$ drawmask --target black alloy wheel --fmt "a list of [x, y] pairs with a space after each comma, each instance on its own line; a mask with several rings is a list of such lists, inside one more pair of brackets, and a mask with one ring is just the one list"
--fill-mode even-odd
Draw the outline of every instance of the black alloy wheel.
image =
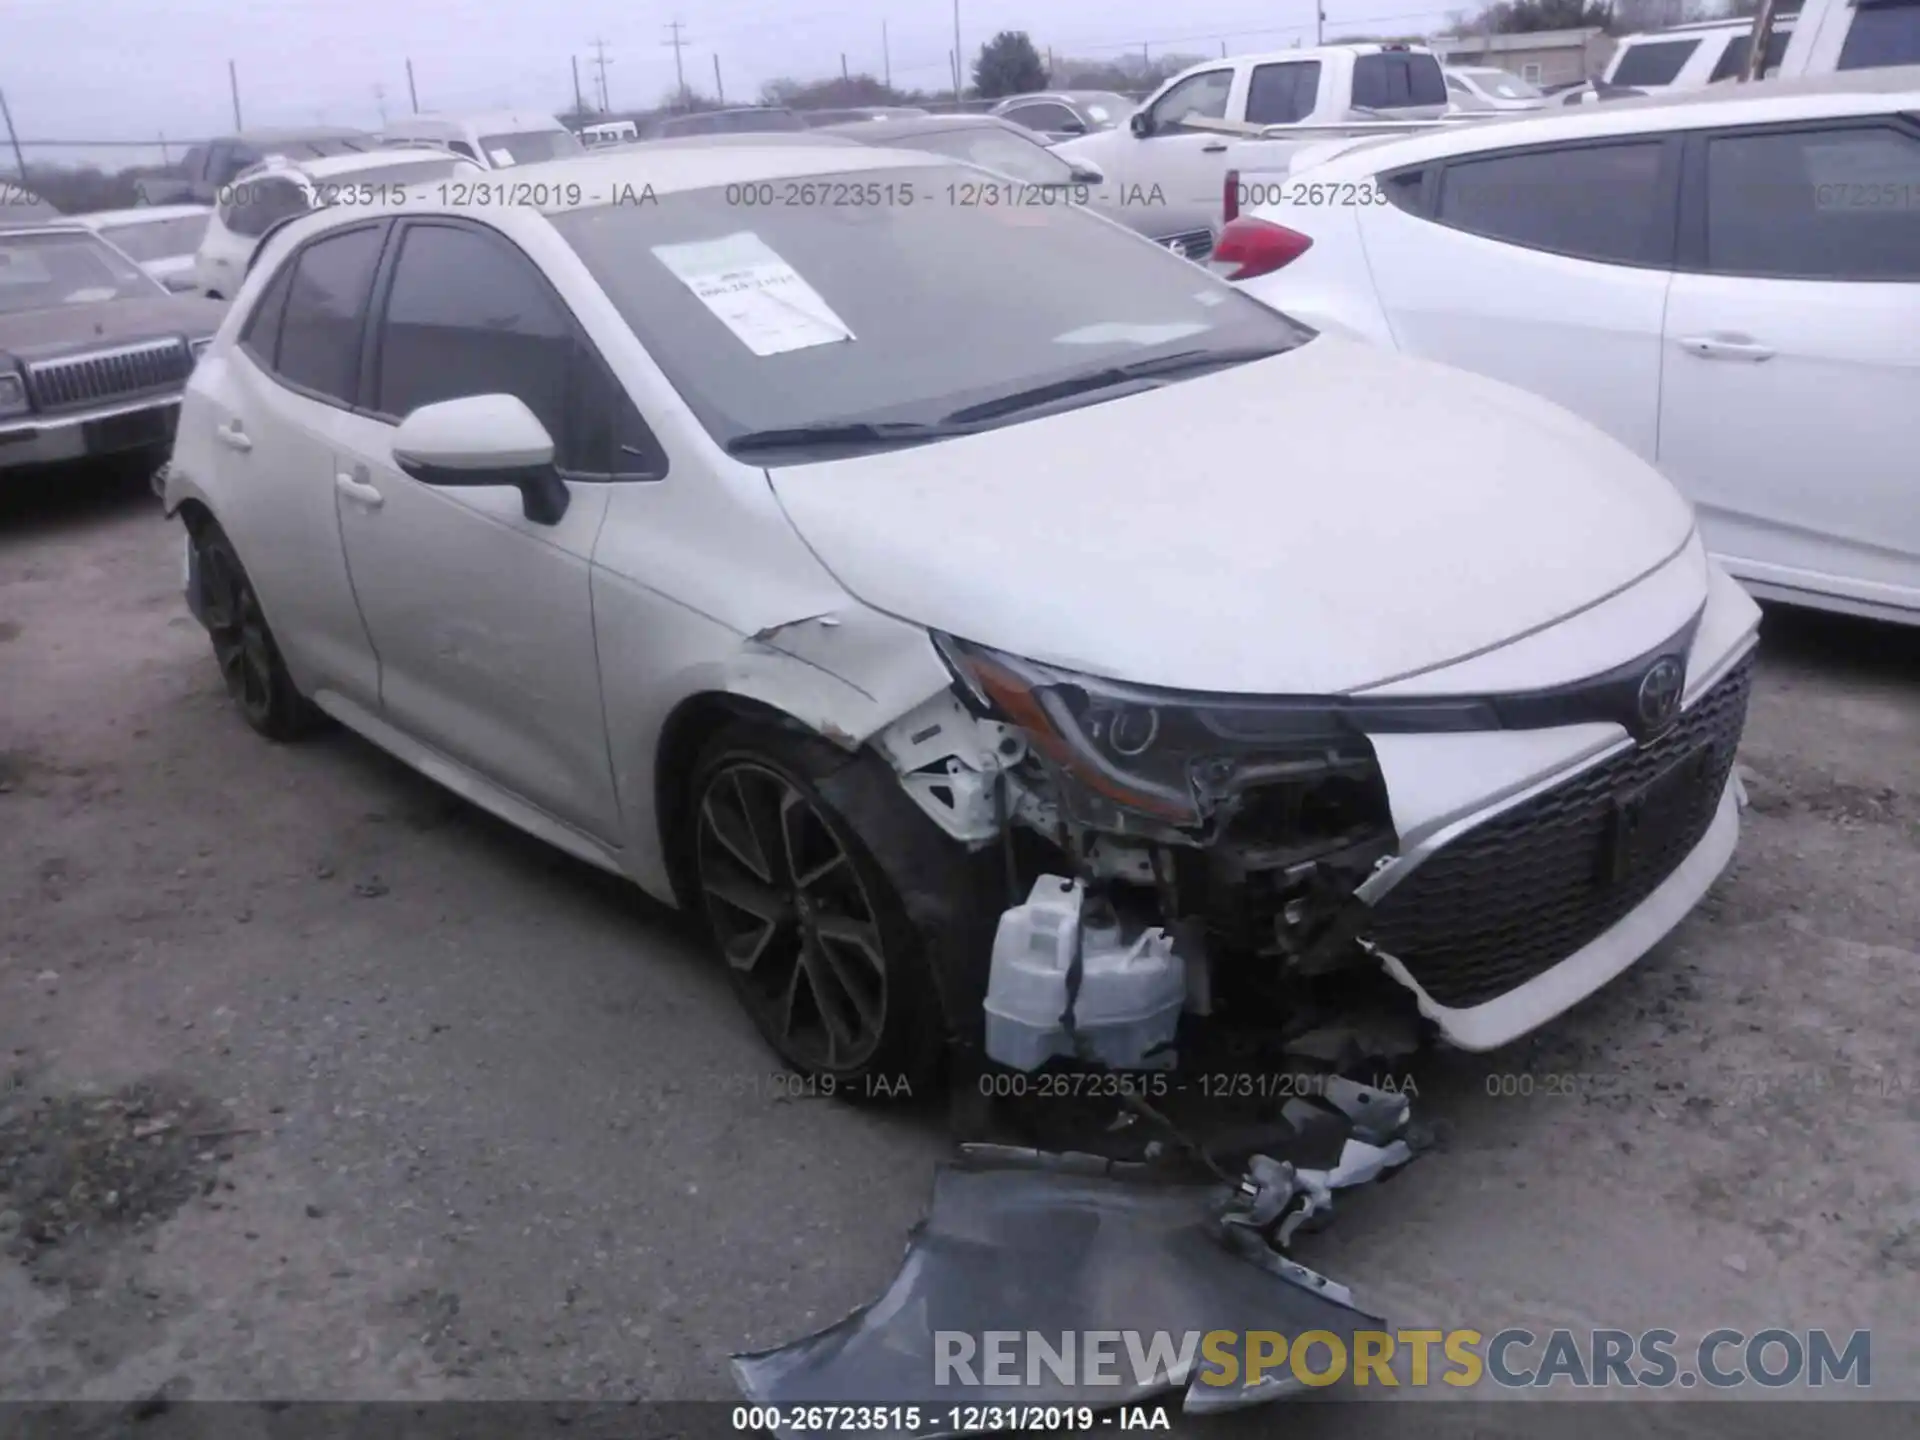
[[872, 891], [885, 883], [853, 850], [819, 800], [782, 769], [750, 755], [732, 755], [707, 769], [697, 795], [695, 860], [697, 881], [711, 931], [752, 1019], [783, 1059], [805, 1075], [848, 1076], [865, 1074], [888, 1039], [893, 973], [882, 915]]
[[260, 601], [230, 541], [217, 526], [209, 525], [195, 537], [196, 558], [206, 623], [217, 663], [229, 695], [249, 726], [275, 741], [291, 739], [311, 728], [319, 713], [295, 688], [266, 620]]

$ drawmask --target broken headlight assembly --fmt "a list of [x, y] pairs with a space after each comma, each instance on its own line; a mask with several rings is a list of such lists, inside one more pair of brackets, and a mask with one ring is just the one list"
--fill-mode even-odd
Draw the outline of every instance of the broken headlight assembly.
[[1384, 785], [1368, 738], [1331, 702], [1313, 699], [1203, 695], [1144, 687], [1087, 676], [941, 635], [935, 641], [976, 710], [1022, 729], [1037, 754], [1071, 784], [1061, 798], [1079, 821], [1097, 830], [1141, 831], [1141, 819], [1191, 835], [1210, 826], [1237, 830], [1236, 817], [1259, 815], [1272, 837], [1341, 834], [1357, 824], [1386, 822]]

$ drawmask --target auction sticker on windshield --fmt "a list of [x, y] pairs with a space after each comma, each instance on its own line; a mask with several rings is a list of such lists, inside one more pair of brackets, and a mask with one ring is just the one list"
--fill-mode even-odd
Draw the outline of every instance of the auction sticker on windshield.
[[852, 330], [835, 314], [824, 298], [754, 232], [740, 232], [712, 240], [655, 246], [652, 253], [758, 357], [855, 339]]
[[490, 150], [489, 154], [493, 164], [497, 167], [511, 167], [515, 162], [511, 151], [503, 147], [497, 147]]

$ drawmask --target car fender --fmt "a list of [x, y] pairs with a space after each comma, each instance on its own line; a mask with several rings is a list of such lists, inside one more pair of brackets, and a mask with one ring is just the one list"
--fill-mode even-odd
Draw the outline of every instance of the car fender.
[[[925, 630], [846, 598], [746, 634], [652, 592], [633, 590], [601, 571], [594, 582], [609, 603], [595, 603], [610, 751], [623, 815], [627, 872], [654, 898], [675, 904], [670, 858], [674, 820], [670, 802], [676, 784], [687, 779], [699, 751], [730, 712], [777, 716], [855, 755], [876, 733], [953, 683]], [[645, 665], [616, 661], [614, 657], [647, 656]], [[628, 590], [618, 601], [604, 591], [610, 585]]]

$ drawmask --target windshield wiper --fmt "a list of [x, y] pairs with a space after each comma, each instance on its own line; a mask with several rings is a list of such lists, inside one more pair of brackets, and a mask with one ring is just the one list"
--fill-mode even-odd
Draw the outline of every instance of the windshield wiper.
[[870, 448], [917, 443], [967, 433], [969, 426], [944, 422], [832, 422], [748, 432], [727, 442], [725, 448], [731, 455], [814, 446]]
[[1249, 363], [1284, 353], [1289, 347], [1264, 346], [1221, 349], [1194, 349], [1113, 365], [1052, 381], [962, 408], [944, 417], [944, 423], [974, 423], [1048, 405], [1060, 400], [1145, 379], [1166, 377], [1185, 372]]

